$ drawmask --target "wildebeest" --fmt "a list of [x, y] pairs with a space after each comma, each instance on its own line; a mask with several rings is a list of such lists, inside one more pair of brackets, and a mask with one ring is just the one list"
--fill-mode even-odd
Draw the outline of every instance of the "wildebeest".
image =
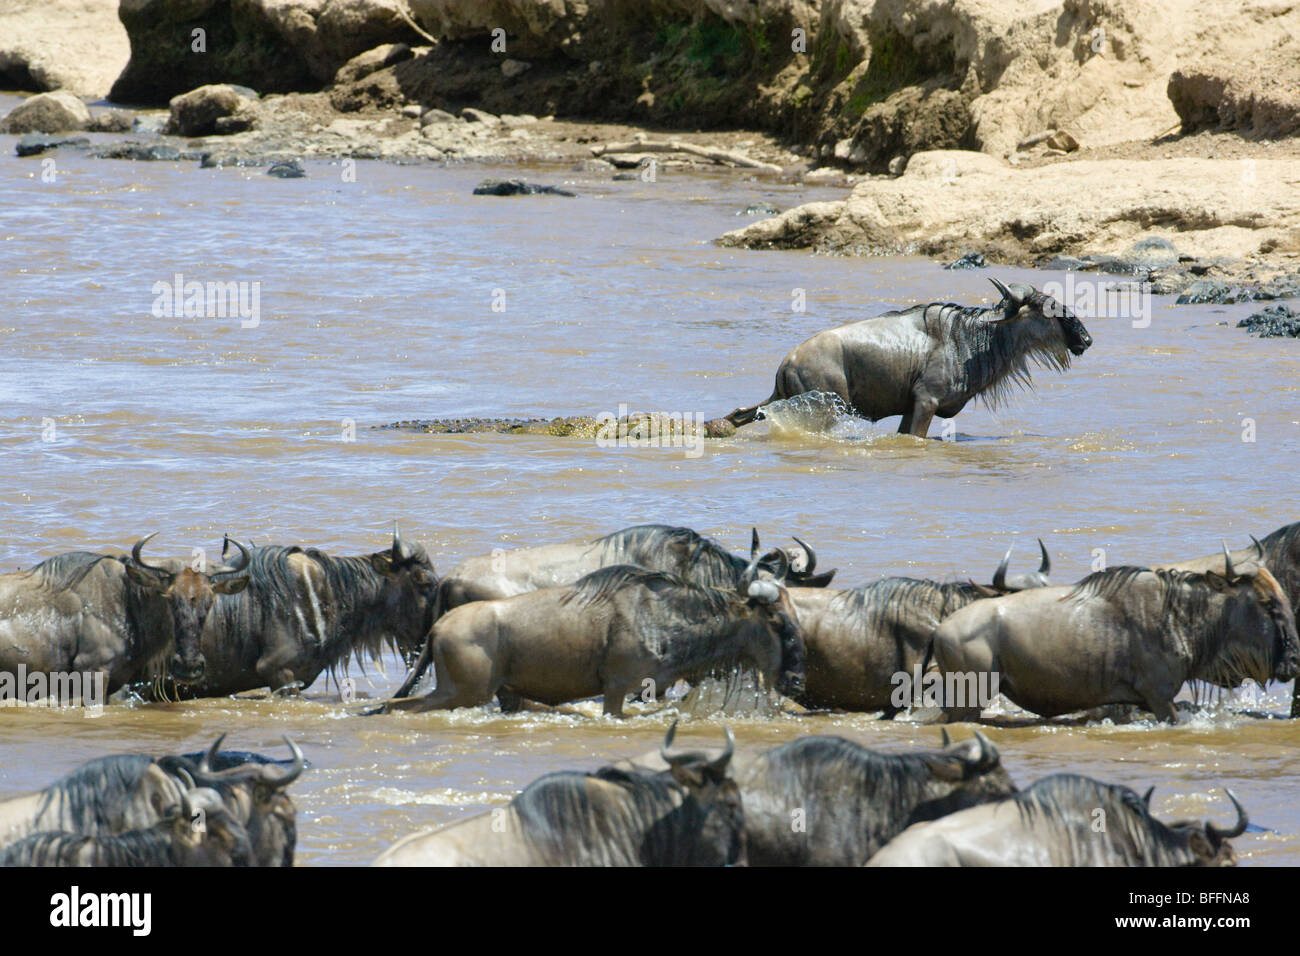
[[789, 592], [804, 638], [806, 653], [805, 690], [795, 699], [806, 707], [861, 711], [882, 710], [884, 718], [891, 718], [911, 703], [913, 693], [904, 693], [907, 703], [900, 703], [901, 675], [907, 675], [912, 692], [919, 689], [918, 681], [934, 630], [944, 618], [976, 601], [1025, 588], [1046, 586], [1050, 563], [1044, 547], [1040, 570], [1006, 577], [1009, 550], [995, 573], [993, 589], [973, 582], [945, 582], [899, 577], [884, 578], [857, 588], [843, 590], [792, 588]]
[[[1297, 615], [1296, 625], [1300, 628], [1300, 521], [1276, 529], [1261, 541], [1252, 537], [1252, 547], [1229, 552], [1228, 556], [1237, 568], [1246, 568], [1259, 564], [1267, 568], [1287, 594]], [[1164, 568], [1187, 571], [1224, 573], [1226, 556], [1221, 552], [1209, 556], [1160, 566]], [[1293, 692], [1291, 717], [1300, 717], [1300, 683]]]
[[[716, 542], [685, 527], [649, 524], [630, 527], [597, 539], [502, 551], [466, 560], [448, 572], [439, 585], [436, 618], [470, 602], [508, 598], [544, 588], [566, 586], [602, 568], [618, 565], [631, 565], [672, 574], [691, 584], [720, 589], [736, 588], [752, 563], [768, 574], [783, 566], [787, 583], [804, 587], [826, 587], [836, 571], [816, 573], [817, 555], [811, 546], [794, 537], [801, 554], [792, 554], [775, 549], [761, 556], [758, 532], [753, 528], [749, 560], [730, 552]], [[431, 645], [426, 641], [421, 655], [395, 696], [407, 696], [423, 675], [431, 660]], [[508, 693], [501, 696], [503, 707], [514, 710], [519, 700]]]
[[207, 788], [196, 788], [182, 793], [180, 806], [170, 806], [160, 821], [145, 829], [136, 829], [119, 834], [98, 836], [68, 831], [38, 832], [7, 846], [0, 853], [0, 867], [92, 867], [115, 866], [148, 867], [238, 867], [253, 865], [253, 855], [246, 829], [230, 815], [217, 792]]
[[423, 697], [390, 699], [387, 708], [407, 710], [445, 709], [486, 704], [500, 689], [551, 706], [603, 694], [603, 713], [621, 717], [628, 693], [658, 695], [680, 679], [693, 680], [747, 666], [757, 671], [768, 685], [789, 696], [799, 691], [803, 677], [803, 646], [796, 618], [785, 590], [771, 580], [757, 579], [754, 561], [737, 588], [729, 590], [696, 586], [670, 574], [624, 565], [604, 568], [567, 587], [548, 588], [506, 599], [465, 604], [439, 619], [430, 633], [429, 644], [437, 688]]
[[661, 754], [670, 769], [662, 772], [604, 767], [592, 773], [559, 772], [540, 777], [512, 799], [507, 806], [436, 830], [412, 835], [391, 846], [374, 863], [378, 866], [719, 866], [745, 863], [744, 814], [739, 790], [726, 774], [735, 744], [728, 728], [725, 749], [716, 757], [697, 751], [671, 752], [676, 722], [669, 729]]
[[205, 676], [190, 691], [215, 696], [267, 687], [276, 690], [292, 685], [310, 686], [324, 670], [332, 671], [355, 656], [376, 658], [386, 644], [408, 656], [421, 646], [434, 618], [437, 578], [423, 547], [402, 540], [395, 529], [390, 548], [361, 557], [335, 557], [315, 549], [267, 546], [252, 548], [248, 587], [243, 593], [220, 598], [214, 607], [201, 638], [207, 665]]
[[733, 760], [732, 776], [739, 785], [744, 805], [750, 866], [859, 866], [909, 825], [1002, 797], [1017, 790], [992, 743], [977, 732], [975, 739], [952, 745], [944, 734], [944, 750], [897, 754], [878, 753], [836, 736], [806, 736], [753, 757]]
[[203, 755], [151, 757], [137, 754], [113, 755], [90, 761], [40, 791], [0, 801], [0, 848], [40, 832], [63, 832], [95, 837], [107, 837], [149, 830], [181, 807], [186, 794], [200, 786], [217, 792], [233, 818], [248, 833], [255, 866], [292, 865], [296, 836], [293, 804], [284, 789], [302, 773], [305, 763], [301, 750], [285, 737], [293, 758], [286, 767], [256, 755], [219, 751], [220, 739]]
[[894, 839], [870, 860], [868, 866], [1141, 866], [1145, 867], [1230, 866], [1237, 861], [1229, 840], [1244, 832], [1249, 820], [1233, 792], [1226, 791], [1239, 814], [1235, 827], [1225, 831], [1208, 822], [1182, 821], [1166, 824], [1150, 814], [1150, 789], [1143, 798], [1127, 787], [1105, 784], [1080, 775], [1058, 774], [1041, 779], [1019, 793], [929, 822], [915, 824]]
[[242, 557], [235, 566], [202, 572], [186, 565], [175, 571], [145, 563], [140, 553], [152, 535], [135, 542], [129, 557], [75, 551], [55, 556], [29, 570], [0, 575], [0, 672], [17, 673], [21, 664], [28, 674], [102, 674], [107, 694], [134, 682], [159, 680], [166, 676], [184, 685], [202, 679], [205, 666], [199, 638], [216, 595], [235, 594], [247, 585], [248, 550], [237, 543]]
[[925, 438], [933, 417], [953, 418], [976, 396], [993, 408], [1003, 401], [1013, 386], [1031, 387], [1029, 360], [1063, 371], [1093, 343], [1090, 334], [1072, 311], [1058, 301], [1026, 284], [993, 281], [1002, 298], [993, 308], [965, 307], [950, 303], [920, 305], [820, 332], [796, 347], [780, 364], [771, 396], [759, 404], [735, 410], [725, 419], [737, 428], [757, 419], [764, 405], [805, 393], [818, 392], [836, 395], [860, 417], [874, 421], [901, 414], [899, 433]]
[[[934, 655], [941, 671], [967, 674], [998, 673], [1000, 691], [1017, 704], [1046, 718], [1109, 704], [1140, 704], [1165, 721], [1175, 720], [1174, 698], [1185, 681], [1196, 680], [1233, 688], [1249, 677], [1262, 686], [1272, 679], [1287, 681], [1300, 674], [1300, 646], [1291, 601], [1264, 567], [1238, 573], [1229, 557], [1223, 574], [1117, 567], [1090, 575], [1074, 586], [1034, 589], [977, 603], [950, 616], [934, 633]], [[977, 719], [978, 708], [948, 708], [950, 718]]]

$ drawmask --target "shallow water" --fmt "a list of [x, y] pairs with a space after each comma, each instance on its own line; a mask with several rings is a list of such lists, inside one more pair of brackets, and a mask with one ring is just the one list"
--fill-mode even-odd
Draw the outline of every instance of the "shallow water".
[[[219, 549], [222, 534], [357, 554], [385, 547], [393, 519], [443, 568], [494, 547], [593, 536], [639, 522], [684, 523], [742, 549], [753, 523], [772, 545], [798, 533], [847, 587], [888, 573], [985, 579], [1014, 541], [1013, 566], [1034, 564], [1036, 535], [1047, 540], [1061, 582], [1086, 575], [1099, 548], [1113, 565], [1194, 557], [1296, 520], [1294, 468], [1300, 448], [1300, 342], [1257, 340], [1230, 326], [1251, 307], [1178, 307], [1157, 298], [1146, 329], [1123, 317], [1085, 319], [1097, 343], [1065, 376], [1045, 372], [997, 412], [974, 406], [959, 416], [954, 443], [893, 436], [895, 422], [838, 424], [827, 436], [763, 423], [702, 448], [599, 448], [589, 439], [484, 434], [426, 435], [372, 427], [409, 418], [589, 415], [645, 410], [714, 417], [767, 396], [779, 358], [813, 331], [923, 300], [989, 301], [988, 274], [1040, 283], [1064, 276], [1007, 269], [949, 273], [922, 258], [851, 258], [717, 249], [709, 240], [748, 221], [735, 212], [763, 199], [785, 207], [843, 191], [774, 185], [737, 175], [661, 172], [653, 184], [552, 167], [522, 170], [357, 164], [357, 182], [343, 182], [338, 165], [308, 163], [308, 179], [279, 181], [258, 170], [200, 170], [196, 164], [97, 161], [59, 152], [56, 183], [42, 183], [39, 159], [13, 159], [11, 137], [0, 138], [0, 283], [7, 307], [0, 322], [1, 571], [30, 565], [62, 550], [122, 547], [158, 529], [151, 554], [187, 557], [193, 548]], [[279, 753], [284, 732], [302, 744], [314, 767], [295, 787], [302, 864], [366, 863], [397, 836], [502, 802], [543, 771], [589, 767], [656, 747], [671, 717], [665, 712], [609, 722], [594, 704], [507, 716], [487, 710], [355, 718], [320, 680], [302, 700], [216, 701], [107, 710], [103, 716], [7, 710], [0, 714], [0, 797], [36, 788], [94, 755], [194, 750], [227, 730], [231, 746]], [[1179, 724], [990, 729], [1018, 783], [1064, 769], [1155, 791], [1159, 814], [1233, 819], [1219, 786], [1232, 785], [1264, 832], [1235, 841], [1244, 863], [1300, 863], [1300, 724], [1210, 711]], [[730, 717], [742, 746], [767, 745], [805, 733], [838, 733], [888, 750], [936, 743], [938, 730], [857, 715]], [[154, 283], [188, 279], [259, 283], [260, 320], [154, 317]], [[572, 187], [578, 199], [471, 197], [479, 178], [511, 174]], [[360, 679], [360, 692], [379, 697], [401, 680], [399, 661], [387, 658], [387, 675]], [[1272, 687], [1251, 709], [1286, 712], [1290, 687]], [[720, 738], [718, 719], [690, 723], [690, 741]], [[792, 311], [793, 289], [805, 289], [806, 311]], [[1254, 419], [1256, 441], [1243, 442], [1243, 418]]]

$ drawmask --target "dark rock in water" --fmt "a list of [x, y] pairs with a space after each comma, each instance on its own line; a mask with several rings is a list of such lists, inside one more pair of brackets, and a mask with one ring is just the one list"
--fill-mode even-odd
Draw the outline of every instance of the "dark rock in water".
[[207, 152], [202, 154], [199, 168], [251, 167], [263, 165], [264, 161], [233, 153]]
[[780, 214], [780, 208], [769, 202], [758, 202], [750, 205], [736, 215], [755, 216], [772, 216]]
[[1275, 277], [1262, 284], [1253, 296], [1257, 300], [1266, 300], [1296, 298], [1300, 298], [1300, 273]]
[[1185, 291], [1194, 280], [1194, 277], [1184, 272], [1152, 272], [1148, 277], [1151, 293], [1158, 295], [1177, 295]]
[[639, 179], [638, 175], [634, 173], [617, 173], [612, 177], [613, 181], [634, 181]]
[[1238, 322], [1237, 327], [1246, 329], [1252, 334], [1262, 337], [1287, 337], [1300, 338], [1300, 312], [1285, 305], [1277, 305], [1268, 307]]
[[51, 149], [67, 146], [84, 149], [89, 147], [89, 140], [84, 137], [63, 137], [38, 133], [28, 133], [21, 137], [15, 148], [17, 157], [21, 157], [37, 155]]
[[129, 111], [113, 109], [93, 115], [88, 129], [95, 132], [114, 133], [124, 133], [132, 130], [134, 123], [134, 117]]
[[473, 191], [473, 195], [488, 195], [503, 196], [547, 194], [571, 197], [576, 196], [572, 192], [553, 186], [545, 186], [534, 184], [518, 179], [506, 180], [488, 179], [481, 182]]
[[1040, 264], [1040, 267], [1048, 270], [1069, 271], [1084, 271], [1096, 268], [1095, 264], [1073, 256], [1063, 255], [1057, 255]]
[[1135, 272], [1153, 269], [1166, 269], [1176, 266], [1179, 261], [1179, 254], [1171, 241], [1162, 237], [1152, 236], [1136, 241], [1118, 260], [1128, 267], [1128, 271]]
[[272, 164], [266, 174], [280, 178], [302, 178], [307, 175], [301, 164], [298, 160], [290, 160], [288, 161], [278, 161]]
[[944, 270], [965, 270], [970, 269], [985, 268], [987, 264], [983, 255], [978, 252], [967, 252], [958, 259], [944, 266]]
[[1251, 301], [1254, 296], [1249, 290], [1232, 287], [1225, 283], [1214, 280], [1201, 279], [1194, 282], [1177, 298], [1177, 304], [1230, 304], [1238, 302]]
[[145, 144], [129, 141], [93, 151], [91, 155], [95, 158], [124, 159], [146, 161], [169, 161], [200, 158], [197, 153], [184, 152], [173, 146], [166, 144]]

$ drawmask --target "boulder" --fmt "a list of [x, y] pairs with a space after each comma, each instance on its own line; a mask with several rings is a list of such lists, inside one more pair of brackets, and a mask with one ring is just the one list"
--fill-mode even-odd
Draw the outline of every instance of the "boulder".
[[60, 90], [32, 96], [11, 111], [0, 123], [0, 131], [16, 134], [32, 132], [49, 133], [86, 130], [92, 121], [90, 111], [78, 97], [67, 91]]
[[37, 92], [61, 89], [89, 98], [103, 98], [126, 64], [129, 54], [128, 36], [118, 19], [116, 3], [105, 0], [11, 0], [0, 5], [0, 89]]
[[[255, 100], [247, 96], [246, 92], [228, 84], [213, 84], [199, 87], [170, 100], [170, 118], [165, 130], [167, 134], [191, 137], [242, 131], [251, 125], [251, 112]], [[220, 120], [232, 120], [236, 122], [218, 125]]]

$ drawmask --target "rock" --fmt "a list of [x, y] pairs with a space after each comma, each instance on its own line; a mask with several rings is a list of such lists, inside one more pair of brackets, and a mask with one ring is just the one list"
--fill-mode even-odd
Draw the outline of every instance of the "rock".
[[754, 216], [771, 216], [778, 215], [781, 211], [778, 207], [769, 202], [760, 202], [749, 205], [735, 215]]
[[[926, 255], [949, 257], [976, 247], [1005, 261], [1036, 261], [1056, 255], [1083, 256], [1086, 250], [1097, 267], [1133, 272], [1134, 263], [1118, 252], [1132, 244], [1134, 232], [1158, 222], [1162, 232], [1178, 235], [1180, 253], [1197, 259], [1240, 254], [1242, 248], [1296, 249], [1300, 228], [1300, 159], [1261, 159], [1253, 162], [1254, 188], [1242, 189], [1242, 165], [1237, 159], [1078, 160], [1029, 168], [1009, 166], [985, 153], [938, 151], [913, 154], [903, 176], [896, 179], [872, 178], [858, 183], [847, 200], [814, 203], [725, 234], [719, 241], [726, 246], [851, 250], [861, 254], [894, 254], [903, 249]], [[1080, 202], [1084, 196], [1106, 197], [1104, 202]], [[1143, 264], [1168, 261], [1163, 253]]]
[[499, 121], [498, 117], [490, 113], [479, 109], [467, 107], [462, 110], [460, 115], [464, 119], [470, 122], [477, 123], [482, 123], [486, 125], [497, 125]]
[[512, 59], [506, 59], [502, 61], [500, 68], [503, 75], [508, 79], [514, 79], [531, 69], [532, 64], [528, 62]]
[[473, 191], [473, 195], [488, 195], [503, 196], [547, 194], [573, 197], [574, 193], [558, 187], [533, 184], [517, 179], [507, 180], [485, 179]]
[[906, 168], [907, 158], [902, 155], [897, 155], [890, 160], [887, 169], [889, 174], [893, 176], [901, 176]]
[[67, 91], [59, 90], [32, 96], [11, 111], [0, 124], [0, 131], [17, 134], [32, 132], [53, 133], [85, 130], [91, 123], [91, 114], [85, 104], [77, 96]]
[[120, 133], [132, 131], [134, 124], [134, 118], [130, 112], [123, 110], [111, 109], [93, 115], [87, 130], [94, 132], [113, 133]]
[[981, 253], [972, 251], [966, 253], [956, 260], [944, 266], [944, 270], [964, 270], [981, 268], [985, 268], [987, 265], [985, 258]]
[[127, 62], [129, 49], [127, 34], [117, 17], [117, 4], [106, 0], [37, 0], [18, 2], [0, 3], [0, 89], [34, 92], [62, 90], [93, 99], [103, 98]]
[[1176, 304], [1226, 304], [1241, 301], [1234, 290], [1226, 283], [1203, 279], [1192, 282], [1176, 300]]
[[[268, 94], [319, 90], [334, 80], [340, 69], [356, 56], [385, 44], [416, 44], [423, 41], [400, 16], [394, 0], [141, 0], [120, 0], [119, 15], [130, 39], [131, 57], [109, 95], [118, 102], [156, 104], [196, 87], [218, 83], [248, 84]], [[194, 29], [203, 29], [203, 52], [196, 52]]]
[[1300, 312], [1283, 305], [1276, 305], [1264, 309], [1238, 322], [1237, 327], [1246, 329], [1252, 334], [1262, 337], [1291, 337], [1300, 338]]
[[1152, 294], [1161, 295], [1181, 295], [1195, 279], [1192, 275], [1182, 272], [1165, 273], [1153, 272], [1148, 277], [1149, 288]]
[[458, 118], [449, 112], [436, 108], [432, 108], [422, 113], [419, 124], [423, 127], [434, 124], [451, 123], [457, 122]]
[[[253, 101], [227, 83], [202, 86], [170, 100], [170, 118], [165, 130], [168, 134], [192, 137], [210, 135], [221, 131], [217, 125], [219, 119], [233, 117], [241, 113], [250, 114]], [[251, 123], [251, 116], [245, 115], [247, 122], [241, 128], [246, 129]]]
[[538, 118], [530, 114], [503, 114], [499, 116], [499, 122], [508, 128], [520, 128], [538, 123]]
[[352, 57], [338, 69], [334, 77], [334, 83], [338, 85], [353, 83], [382, 69], [410, 59], [414, 55], [409, 45], [405, 43], [389, 43], [378, 46]]
[[1168, 96], [1180, 119], [1183, 134], [1206, 129], [1239, 131], [1253, 138], [1275, 139], [1300, 133], [1300, 39], [1296, 39], [1294, 28], [1291, 36], [1279, 43], [1267, 45], [1270, 29], [1262, 28], [1259, 39], [1260, 47], [1245, 57], [1211, 51], [1195, 62], [1183, 65], [1170, 76], [1167, 87]]
[[16, 156], [21, 157], [37, 155], [51, 149], [67, 146], [84, 149], [89, 147], [89, 140], [84, 137], [61, 137], [38, 133], [28, 133], [21, 137], [15, 148]]
[[279, 178], [304, 178], [306, 173], [299, 160], [283, 160], [274, 162], [267, 170], [267, 174]]
[[1073, 256], [1057, 255], [1041, 263], [1039, 267], [1047, 270], [1062, 271], [1085, 271], [1095, 268], [1095, 264]]
[[134, 116], [132, 128], [135, 132], [155, 134], [162, 134], [170, 119], [170, 113], [145, 113]]
[[407, 118], [419, 120], [423, 112], [423, 108], [417, 104], [409, 104], [402, 107], [400, 111], [401, 115]]
[[636, 181], [640, 179], [639, 173], [625, 173], [617, 173], [612, 176], [612, 181]]
[[1063, 131], [1057, 131], [1047, 138], [1044, 142], [1049, 149], [1057, 150], [1063, 153], [1067, 153], [1075, 151], [1079, 149], [1079, 144], [1076, 139], [1067, 132]]

